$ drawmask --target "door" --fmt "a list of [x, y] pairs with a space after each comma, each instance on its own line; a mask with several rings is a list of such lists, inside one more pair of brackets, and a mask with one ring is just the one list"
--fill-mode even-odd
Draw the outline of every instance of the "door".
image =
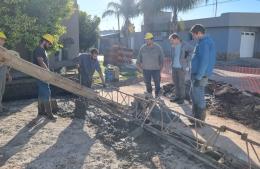
[[242, 32], [241, 35], [240, 53], [240, 58], [252, 58], [254, 54], [254, 46], [255, 36], [255, 32]]

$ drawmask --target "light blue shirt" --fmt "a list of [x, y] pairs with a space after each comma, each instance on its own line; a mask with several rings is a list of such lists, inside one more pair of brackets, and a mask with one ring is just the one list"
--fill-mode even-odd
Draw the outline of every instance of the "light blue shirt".
[[174, 52], [172, 60], [173, 60], [173, 64], [172, 67], [175, 68], [182, 68], [181, 64], [180, 63], [181, 48], [181, 44], [179, 44], [174, 47], [175, 51], [174, 49], [175, 52]]

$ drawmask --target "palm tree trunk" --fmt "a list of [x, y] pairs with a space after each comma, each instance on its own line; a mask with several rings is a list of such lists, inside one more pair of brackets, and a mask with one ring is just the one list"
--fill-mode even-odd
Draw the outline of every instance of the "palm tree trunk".
[[120, 35], [120, 22], [119, 13], [117, 13], [118, 27], [118, 36], [119, 46], [121, 44]]
[[173, 10], [172, 25], [172, 32], [177, 32], [178, 30], [178, 11], [176, 7], [174, 6]]
[[129, 18], [126, 18], [125, 23], [125, 29], [127, 44], [126, 42], [127, 47], [126, 45], [127, 49], [129, 46], [128, 42], [129, 44], [129, 28], [130, 22]]

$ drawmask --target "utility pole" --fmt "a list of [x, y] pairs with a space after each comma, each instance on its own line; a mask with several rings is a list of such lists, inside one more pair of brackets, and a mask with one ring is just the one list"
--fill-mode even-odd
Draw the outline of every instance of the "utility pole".
[[218, 0], [215, 0], [215, 17], [217, 17], [217, 13], [218, 5]]

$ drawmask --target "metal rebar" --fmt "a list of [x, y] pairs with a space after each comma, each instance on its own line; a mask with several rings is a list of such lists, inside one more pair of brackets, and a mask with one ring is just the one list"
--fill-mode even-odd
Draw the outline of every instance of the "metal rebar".
[[259, 156], [258, 155], [253, 145], [252, 144], [251, 142], [250, 144], [251, 146], [259, 162], [260, 162]]
[[118, 100], [118, 90], [117, 93], [117, 103], [119, 103]]
[[195, 133], [196, 139], [196, 143], [197, 147], [196, 145], [197, 149], [199, 148], [198, 139], [197, 125], [196, 121], [195, 123]]
[[249, 150], [248, 143], [248, 141], [245, 141], [246, 143], [247, 152], [248, 160], [249, 169], [251, 169], [251, 162]]
[[[151, 101], [155, 102], [159, 104], [161, 104], [160, 101], [159, 101], [155, 99], [150, 100], [152, 99], [150, 99], [148, 100], [144, 98], [132, 95], [121, 91], [117, 89], [114, 90], [117, 91], [122, 97], [123, 98], [123, 102], [122, 100], [121, 104], [123, 103], [127, 104], [126, 100], [125, 100], [126, 98], [122, 96], [122, 94], [124, 94], [126, 96], [136, 99], [138, 99], [147, 103], [150, 103]], [[221, 127], [216, 126], [211, 124], [209, 124], [205, 122], [188, 115], [184, 114], [174, 111], [173, 110], [174, 114], [176, 114], [180, 116], [178, 117], [182, 116], [195, 121], [196, 124], [196, 122], [200, 122], [200, 123], [208, 126], [217, 130], [221, 130]], [[241, 132], [225, 126], [224, 125], [225, 131], [229, 131], [238, 135], [242, 135], [244, 133], [241, 133]], [[260, 148], [260, 143], [257, 142], [247, 138], [245, 140], [249, 143], [253, 145], [259, 146]], [[173, 111], [171, 109], [169, 110]], [[168, 107], [170, 108], [172, 107]], [[103, 90], [102, 91], [103, 93]]]
[[141, 126], [143, 127], [145, 123], [145, 122], [149, 116], [153, 109], [156, 104], [155, 101], [152, 106], [150, 106], [152, 107], [148, 109], [147, 115], [146, 115], [144, 120], [143, 121], [142, 125]]

